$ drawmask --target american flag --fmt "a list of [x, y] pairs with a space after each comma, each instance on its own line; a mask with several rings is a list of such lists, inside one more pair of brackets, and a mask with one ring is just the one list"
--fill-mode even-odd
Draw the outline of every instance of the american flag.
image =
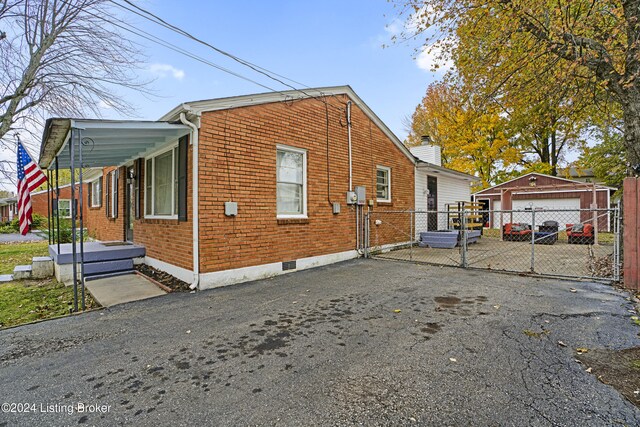
[[32, 222], [32, 209], [30, 196], [30, 192], [34, 190], [47, 181], [46, 175], [40, 169], [36, 163], [31, 158], [20, 142], [18, 142], [17, 160], [18, 182], [17, 188], [18, 192], [18, 209], [20, 232], [22, 235], [26, 235]]

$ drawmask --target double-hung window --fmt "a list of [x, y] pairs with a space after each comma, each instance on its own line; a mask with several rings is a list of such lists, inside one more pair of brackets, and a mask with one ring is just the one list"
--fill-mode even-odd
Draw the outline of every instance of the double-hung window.
[[155, 217], [169, 219], [177, 219], [178, 211], [178, 147], [174, 146], [170, 148], [147, 158], [145, 166], [145, 217]]
[[391, 169], [387, 167], [382, 166], [378, 166], [376, 176], [376, 194], [378, 202], [391, 202]]
[[69, 199], [59, 199], [58, 202], [58, 208], [59, 216], [62, 218], [71, 218], [71, 200]]
[[276, 170], [277, 192], [277, 216], [280, 218], [307, 218], [307, 187], [306, 168], [307, 154], [306, 150], [285, 146], [277, 145], [277, 152]]
[[102, 177], [101, 177], [91, 183], [91, 207], [101, 207], [102, 203]]

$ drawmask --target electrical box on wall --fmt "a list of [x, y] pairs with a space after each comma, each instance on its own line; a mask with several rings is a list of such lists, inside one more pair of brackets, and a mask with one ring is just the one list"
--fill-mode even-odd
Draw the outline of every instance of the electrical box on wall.
[[355, 186], [355, 191], [357, 199], [357, 205], [361, 205], [362, 206], [366, 205], [366, 187], [362, 186], [357, 186], [356, 188]]
[[229, 201], [224, 203], [225, 213], [226, 216], [237, 216], [238, 210], [237, 202], [233, 202]]
[[341, 206], [340, 203], [336, 202], [335, 201], [332, 205], [332, 210], [333, 214], [339, 214], [341, 210]]
[[346, 195], [346, 201], [347, 205], [351, 205], [356, 204], [358, 200], [356, 192], [352, 191], [348, 191]]

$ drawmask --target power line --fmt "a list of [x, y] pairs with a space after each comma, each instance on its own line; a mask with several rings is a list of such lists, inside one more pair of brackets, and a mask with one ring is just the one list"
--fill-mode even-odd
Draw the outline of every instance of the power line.
[[[274, 75], [304, 87], [309, 88], [308, 86], [294, 80], [278, 74], [265, 68], [238, 57], [215, 46], [166, 21], [160, 17], [149, 11], [136, 5], [129, 0], [122, 0], [127, 4], [143, 13], [140, 13], [119, 3], [114, 0], [110, 0], [110, 2], [124, 9], [132, 12], [150, 21], [169, 29], [194, 41], [212, 49], [217, 52], [232, 59], [237, 62], [277, 82], [294, 90], [301, 90], [277, 78], [273, 77]], [[153, 19], [149, 18], [150, 15]]]
[[[324, 103], [327, 102], [319, 97], [310, 94], [303, 90], [284, 82], [281, 79], [287, 80], [311, 90], [310, 87], [287, 77], [281, 75], [229, 53], [207, 42], [168, 22], [151, 12], [134, 4], [128, 0], [122, 0], [135, 9], [126, 6], [119, 3], [114, 0], [109, 1], [119, 7], [135, 14], [149, 21], [161, 26], [210, 48], [219, 53], [230, 58], [235, 61], [293, 90], [301, 93], [307, 97], [312, 98]], [[327, 104], [343, 113], [345, 110], [332, 104]], [[281, 94], [282, 92], [272, 89], [268, 89]], [[321, 93], [321, 97], [327, 97]], [[273, 77], [274, 75], [282, 79]], [[266, 86], [258, 83], [262, 87]]]
[[85, 10], [85, 13], [102, 20], [121, 29], [136, 35], [142, 38], [162, 46], [207, 65], [229, 74], [262, 87], [273, 92], [282, 93], [282, 92], [258, 82], [240, 74], [212, 62], [162, 39], [150, 33], [140, 29], [132, 29], [133, 27], [127, 23], [116, 18], [111, 18], [120, 23], [119, 24], [103, 16], [99, 16]]

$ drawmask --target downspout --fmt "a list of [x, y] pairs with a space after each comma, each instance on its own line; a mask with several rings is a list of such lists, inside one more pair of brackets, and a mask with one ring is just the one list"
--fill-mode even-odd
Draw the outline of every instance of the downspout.
[[351, 124], [351, 108], [352, 102], [349, 100], [347, 103], [347, 112], [346, 110], [347, 118], [348, 140], [348, 151], [349, 173], [349, 191], [353, 191], [352, 178], [352, 147]]
[[[180, 116], [180, 122], [191, 128], [192, 160], [192, 215], [193, 265], [194, 278], [189, 288], [193, 290], [199, 288], [199, 200], [199, 184], [198, 175], [199, 177], [198, 166], [199, 163], [198, 158], [199, 134], [198, 126], [187, 119], [185, 113], [181, 111]], [[185, 110], [188, 110], [188, 106], [184, 105]]]

